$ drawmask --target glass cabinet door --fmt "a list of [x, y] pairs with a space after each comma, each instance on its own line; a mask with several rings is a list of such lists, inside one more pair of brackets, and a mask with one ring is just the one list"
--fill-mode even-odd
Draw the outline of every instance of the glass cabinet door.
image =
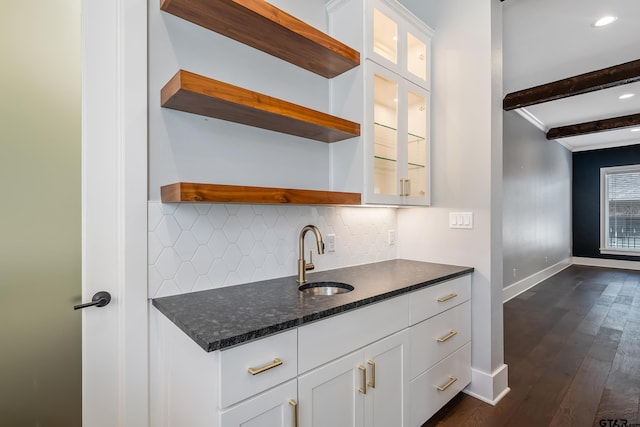
[[367, 139], [369, 159], [366, 203], [425, 205], [430, 204], [429, 113], [429, 92], [368, 59], [366, 64], [369, 86], [372, 95], [369, 102], [373, 104], [368, 107], [368, 120], [370, 132]]
[[402, 192], [403, 195], [415, 197], [427, 197], [428, 174], [429, 169], [427, 165], [428, 142], [427, 138], [428, 120], [428, 94], [416, 89], [409, 88], [407, 91], [407, 171], [408, 181]]
[[398, 195], [398, 83], [388, 79], [376, 73], [373, 78], [374, 105], [373, 110], [373, 137], [374, 141], [373, 153], [374, 157], [373, 174], [373, 194], [392, 195]]
[[419, 81], [419, 83], [423, 82], [427, 82], [427, 45], [425, 40], [415, 36], [410, 30], [407, 34], [407, 48], [406, 69], [411, 76], [416, 77]]
[[382, 0], [371, 0], [371, 29], [368, 52], [371, 59], [422, 87], [429, 89], [430, 45], [431, 30], [416, 25], [411, 21], [403, 17], [387, 3]]
[[373, 7], [373, 52], [379, 55], [393, 64], [398, 64], [398, 26], [397, 22], [382, 11], [377, 7]]

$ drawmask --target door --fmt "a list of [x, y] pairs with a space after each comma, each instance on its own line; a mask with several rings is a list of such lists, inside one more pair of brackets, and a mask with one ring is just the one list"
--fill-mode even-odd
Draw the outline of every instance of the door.
[[147, 0], [82, 0], [82, 299], [89, 302], [98, 291], [108, 291], [112, 297], [111, 303], [103, 308], [89, 307], [76, 314], [82, 315], [82, 369], [83, 425], [94, 427], [148, 426], [148, 363], [147, 234], [147, 69]]
[[301, 426], [312, 427], [328, 427], [343, 426], [364, 427], [364, 395], [359, 389], [366, 390], [364, 366], [362, 366], [362, 352], [360, 351], [346, 356], [336, 361], [327, 364], [298, 378], [299, 413]]
[[409, 372], [408, 367], [409, 330], [407, 329], [375, 343], [365, 348], [365, 359], [367, 364], [368, 380], [368, 386], [365, 404], [365, 426], [374, 427], [395, 426], [400, 427], [406, 425], [406, 418], [408, 411]]
[[260, 394], [222, 413], [220, 427], [286, 427], [297, 426], [297, 386], [296, 379]]
[[371, 130], [366, 146], [367, 153], [367, 185], [365, 196], [367, 203], [375, 203], [405, 205], [426, 205], [430, 204], [429, 113], [429, 92], [381, 66], [371, 61], [367, 60], [365, 65], [368, 91], [372, 102], [366, 105], [367, 117], [366, 121]]
[[81, 143], [80, 100], [81, 83], [80, 68], [80, 0], [29, 0], [0, 2], [0, 146], [0, 183], [3, 189], [0, 204], [0, 423], [4, 426], [81, 426], [81, 317], [70, 308], [81, 296], [81, 183], [80, 156]]
[[403, 102], [399, 99], [402, 94], [400, 77], [386, 69], [370, 61], [366, 61], [367, 79], [367, 90], [372, 94], [371, 99], [366, 107], [367, 113], [367, 123], [371, 124], [371, 137], [367, 145], [368, 152], [367, 165], [367, 202], [394, 204], [400, 204], [402, 192], [400, 179], [403, 177], [402, 160], [403, 149], [400, 136], [405, 133], [404, 128], [398, 129], [405, 124], [401, 119], [400, 107]]
[[[0, 166], [3, 200], [0, 204], [0, 375], [0, 419], [3, 425], [92, 426], [147, 425], [146, 257], [146, 1], [102, 2], [91, 0], [32, 0], [0, 4], [0, 50], [3, 57], [0, 106], [1, 151]], [[108, 290], [114, 298], [110, 306], [78, 312], [71, 308], [82, 300], [88, 301], [97, 290]]]

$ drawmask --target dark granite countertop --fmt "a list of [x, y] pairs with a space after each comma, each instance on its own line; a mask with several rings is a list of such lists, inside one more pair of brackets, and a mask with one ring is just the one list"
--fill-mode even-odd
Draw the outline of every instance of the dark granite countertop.
[[302, 294], [297, 288], [296, 276], [287, 277], [179, 295], [153, 299], [152, 304], [206, 351], [219, 350], [337, 314], [409, 292], [473, 272], [473, 268], [405, 260], [392, 260], [307, 274], [307, 282], [330, 281], [344, 282], [356, 288], [351, 292], [330, 296]]

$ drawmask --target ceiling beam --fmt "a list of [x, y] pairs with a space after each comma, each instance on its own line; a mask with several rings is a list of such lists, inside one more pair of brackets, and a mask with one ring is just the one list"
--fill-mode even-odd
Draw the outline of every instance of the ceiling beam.
[[640, 59], [599, 70], [564, 79], [538, 86], [507, 94], [503, 101], [503, 109], [506, 111], [555, 100], [640, 81]]
[[640, 114], [634, 114], [630, 115], [582, 123], [553, 128], [549, 129], [545, 137], [549, 140], [593, 133], [618, 129], [640, 125]]

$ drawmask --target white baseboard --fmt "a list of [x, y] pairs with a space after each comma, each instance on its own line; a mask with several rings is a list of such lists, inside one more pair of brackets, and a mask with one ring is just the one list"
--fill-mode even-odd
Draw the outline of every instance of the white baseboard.
[[508, 386], [508, 366], [504, 364], [490, 374], [472, 368], [471, 383], [462, 391], [465, 393], [480, 400], [495, 406], [510, 390]]
[[596, 258], [576, 257], [572, 257], [572, 263], [577, 265], [594, 266], [598, 267], [615, 268], [636, 270], [640, 270], [640, 261], [617, 260], [613, 259]]
[[522, 293], [541, 282], [549, 278], [568, 267], [572, 264], [572, 258], [568, 258], [517, 282], [504, 288], [503, 291], [503, 302], [506, 303], [506, 302]]

